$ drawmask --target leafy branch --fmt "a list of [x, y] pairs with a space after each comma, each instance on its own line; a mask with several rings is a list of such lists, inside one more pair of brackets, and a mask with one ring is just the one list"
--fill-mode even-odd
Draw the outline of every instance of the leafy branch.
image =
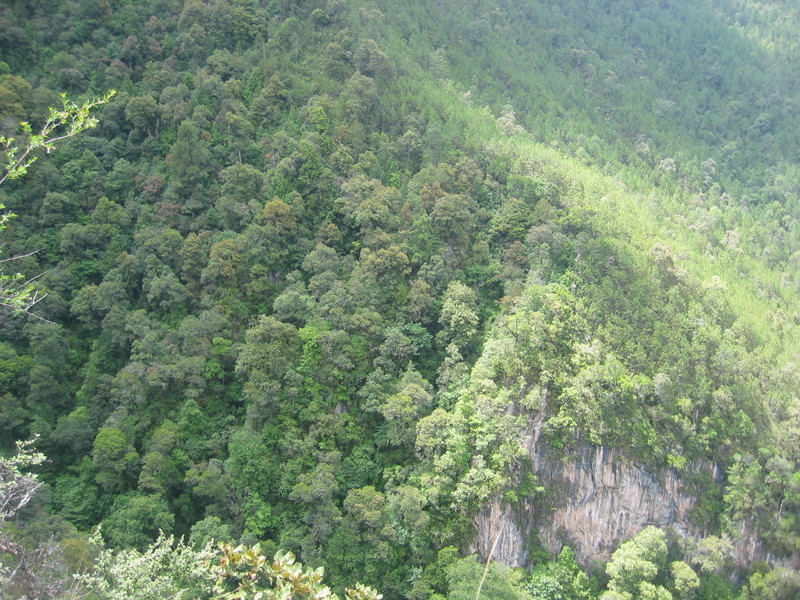
[[89, 113], [94, 108], [106, 103], [117, 93], [113, 90], [102, 97], [79, 105], [67, 98], [66, 94], [61, 94], [63, 107], [60, 111], [51, 107], [48, 118], [38, 133], [34, 133], [31, 125], [26, 122], [19, 123], [25, 138], [21, 144], [18, 138], [0, 136], [0, 161], [2, 161], [2, 174], [0, 178], [0, 185], [8, 179], [16, 179], [26, 174], [27, 170], [39, 157], [33, 153], [41, 149], [48, 153], [55, 148], [56, 143], [97, 125], [98, 119]]
[[[27, 169], [38, 159], [37, 151], [43, 150], [47, 153], [54, 149], [56, 143], [97, 125], [98, 121], [91, 113], [92, 109], [108, 102], [116, 91], [112, 91], [102, 97], [79, 105], [68, 99], [65, 93], [61, 95], [63, 107], [60, 111], [50, 107], [49, 117], [36, 134], [29, 123], [25, 122], [20, 123], [22, 138], [0, 136], [0, 185], [6, 181], [20, 178], [27, 173]], [[28, 278], [19, 273], [7, 274], [0, 267], [0, 306], [9, 308], [16, 314], [24, 313], [42, 320], [47, 320], [32, 313], [31, 309], [47, 296], [35, 289], [34, 282], [42, 274]], [[6, 228], [8, 221], [16, 216], [11, 212], [0, 213], [0, 232]], [[0, 260], [0, 264], [31, 256], [36, 251], [23, 255], [15, 256]], [[6, 208], [0, 203], [0, 212]]]

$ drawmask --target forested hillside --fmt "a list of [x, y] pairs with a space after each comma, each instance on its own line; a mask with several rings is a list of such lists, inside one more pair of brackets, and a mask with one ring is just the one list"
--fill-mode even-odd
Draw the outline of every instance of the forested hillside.
[[[346, 0], [8, 0], [0, 5], [0, 135], [20, 137], [19, 122], [40, 126], [63, 92], [78, 102], [117, 92], [93, 113], [100, 123], [44, 153], [23, 178], [0, 185], [0, 203], [17, 215], [2, 233], [2, 257], [26, 256], [2, 265], [36, 280], [44, 298], [29, 315], [0, 312], [0, 446], [10, 456], [16, 441], [38, 436], [36, 448], [50, 459], [36, 471], [45, 484], [2, 532], [20, 548], [53, 550], [42, 578], [85, 573], [76, 590], [104, 597], [136, 597], [138, 587], [109, 592], [114, 552], [170, 553], [158, 531], [185, 538], [172, 559], [210, 561], [202, 549], [210, 539], [294, 554], [308, 566], [322, 566], [334, 590], [363, 581], [391, 599], [457, 600], [475, 597], [521, 599], [791, 599], [800, 594], [800, 383], [797, 366], [800, 331], [799, 11], [794, 2], [581, 0], [354, 1]], [[606, 539], [582, 540], [558, 516], [607, 493], [597, 485], [585, 498], [569, 487], [595, 453], [619, 480], [633, 468], [677, 508], [658, 521], [630, 512]], [[173, 581], [184, 597], [208, 597], [207, 572], [194, 582]], [[19, 558], [0, 543], [4, 578]], [[13, 576], [4, 595], [30, 593]]]

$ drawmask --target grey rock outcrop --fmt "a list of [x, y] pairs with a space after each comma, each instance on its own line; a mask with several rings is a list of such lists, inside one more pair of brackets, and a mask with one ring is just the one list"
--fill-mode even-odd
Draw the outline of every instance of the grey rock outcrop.
[[684, 481], [674, 469], [656, 473], [637, 463], [627, 460], [614, 450], [600, 447], [586, 449], [566, 463], [543, 461], [538, 471], [541, 480], [563, 491], [563, 503], [555, 502], [554, 511], [539, 528], [540, 541], [555, 551], [565, 542], [573, 546], [583, 561], [606, 560], [621, 541], [633, 536], [647, 526], [671, 527], [684, 536], [700, 533], [693, 530], [690, 520], [690, 513], [696, 501], [685, 489]]
[[[578, 560], [585, 565], [596, 561], [605, 562], [620, 543], [650, 525], [672, 529], [684, 537], [702, 538], [710, 533], [699, 530], [691, 521], [690, 515], [696, 501], [687, 486], [687, 475], [706, 470], [714, 482], [722, 483], [722, 475], [715, 464], [698, 462], [688, 465], [685, 472], [669, 469], [656, 470], [630, 459], [617, 450], [587, 445], [580, 451], [564, 457], [557, 457], [537, 448], [538, 428], [532, 427], [528, 445], [538, 482], [547, 489], [547, 500], [542, 506], [526, 498], [513, 506], [499, 499], [482, 508], [473, 518], [477, 533], [469, 550], [511, 566], [526, 567], [532, 539], [536, 539], [555, 555], [566, 543], [575, 549]], [[743, 567], [760, 560], [795, 569], [800, 565], [800, 556], [778, 557], [768, 553], [754, 530], [743, 523], [734, 544], [732, 560]]]
[[[499, 500], [483, 508], [475, 517], [477, 535], [471, 549], [486, 557], [499, 536], [493, 556], [495, 560], [514, 566], [526, 566], [530, 540], [535, 533], [539, 541], [555, 553], [565, 544], [572, 546], [581, 562], [606, 561], [620, 542], [634, 535], [648, 525], [673, 528], [683, 536], [699, 536], [703, 533], [696, 530], [691, 523], [689, 515], [696, 501], [686, 488], [685, 481], [676, 470], [668, 469], [657, 472], [628, 459], [615, 450], [602, 447], [585, 446], [582, 451], [565, 458], [550, 457], [537, 449], [533, 438], [529, 446], [539, 483], [548, 489], [546, 506], [536, 508], [528, 501], [515, 509]], [[690, 469], [710, 469], [715, 480], [720, 479], [714, 465], [692, 465]]]

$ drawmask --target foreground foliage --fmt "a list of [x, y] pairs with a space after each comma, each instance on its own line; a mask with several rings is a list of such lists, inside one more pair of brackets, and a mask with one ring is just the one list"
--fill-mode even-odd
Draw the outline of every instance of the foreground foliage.
[[[323, 569], [304, 569], [291, 553], [277, 553], [271, 563], [257, 544], [250, 548], [220, 542], [216, 551], [209, 543], [201, 551], [162, 533], [154, 543], [141, 552], [131, 549], [116, 552], [103, 547], [102, 539], [98, 534], [91, 541], [102, 548], [91, 571], [76, 577], [84, 589], [99, 598], [109, 599], [152, 600], [167, 598], [215, 598], [237, 600], [337, 600], [338, 596], [323, 584]], [[346, 600], [380, 600], [382, 596], [370, 588], [359, 585], [344, 592]]]

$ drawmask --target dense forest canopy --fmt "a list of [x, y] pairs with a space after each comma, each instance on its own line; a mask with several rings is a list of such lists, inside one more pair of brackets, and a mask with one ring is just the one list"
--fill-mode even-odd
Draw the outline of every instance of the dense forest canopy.
[[[39, 128], [64, 92], [78, 101], [117, 93], [94, 111], [99, 126], [61, 142], [18, 180], [2, 182], [0, 202], [17, 215], [2, 234], [2, 257], [26, 255], [4, 266], [39, 279], [38, 319], [0, 312], [0, 446], [11, 457], [16, 441], [38, 436], [36, 448], [50, 459], [37, 470], [42, 487], [13, 518], [1, 514], [2, 539], [51, 560], [39, 576], [68, 582], [99, 597], [162, 597], [171, 593], [249, 597], [230, 581], [281, 579], [296, 556], [311, 568], [321, 567], [334, 590], [363, 581], [390, 598], [421, 600], [475, 598], [590, 598], [794, 598], [800, 591], [800, 475], [798, 375], [800, 265], [798, 8], [791, 1], [475, 0], [464, 2], [313, 0], [7, 1], [0, 5], [0, 135], [20, 137], [20, 121]], [[691, 522], [680, 531], [647, 527], [602, 558], [574, 549], [566, 532], [556, 549], [535, 535], [566, 497], [537, 467], [543, 459], [566, 465], [591, 448], [609, 448], [651, 473], [678, 477], [692, 498]], [[488, 562], [491, 552], [475, 557], [476, 515], [492, 504], [537, 523], [524, 541], [525, 570]], [[253, 549], [222, 551], [232, 572], [199, 573], [188, 583], [180, 565], [208, 561], [210, 539]], [[22, 563], [6, 544], [0, 572], [9, 594], [34, 593], [9, 573]], [[134, 558], [166, 565], [158, 576], [119, 570]], [[256, 564], [281, 550], [271, 575]], [[359, 586], [346, 593], [357, 599], [375, 593]]]

